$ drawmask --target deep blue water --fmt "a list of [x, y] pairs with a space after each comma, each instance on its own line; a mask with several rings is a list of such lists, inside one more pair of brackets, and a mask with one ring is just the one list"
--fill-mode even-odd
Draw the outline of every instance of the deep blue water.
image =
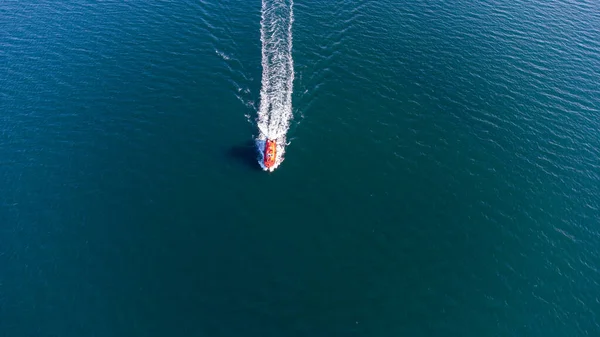
[[594, 1], [423, 1], [295, 0], [293, 28], [294, 92], [292, 96], [293, 112], [285, 160], [273, 174], [260, 170], [253, 142], [261, 85], [261, 2], [256, 0], [150, 1], [1, 1], [0, 6], [0, 336], [474, 336], [599, 336], [600, 326], [600, 5]]

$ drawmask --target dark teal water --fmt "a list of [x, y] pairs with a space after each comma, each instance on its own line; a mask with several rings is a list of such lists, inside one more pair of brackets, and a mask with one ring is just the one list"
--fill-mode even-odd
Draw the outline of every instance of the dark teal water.
[[294, 4], [293, 53], [295, 72], [292, 121], [285, 161], [273, 174], [260, 171], [252, 143], [261, 84], [260, 1], [3, 1], [0, 11], [0, 336], [506, 336], [598, 336], [600, 332], [600, 85], [600, 7], [596, 1], [402, 1], [299, 0]]

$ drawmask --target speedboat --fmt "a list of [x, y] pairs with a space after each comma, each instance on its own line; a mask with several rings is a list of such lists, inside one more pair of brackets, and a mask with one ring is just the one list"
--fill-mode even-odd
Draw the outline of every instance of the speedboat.
[[273, 169], [276, 163], [277, 155], [277, 143], [273, 140], [267, 139], [265, 143], [264, 149], [263, 152], [263, 163], [266, 169], [271, 170]]

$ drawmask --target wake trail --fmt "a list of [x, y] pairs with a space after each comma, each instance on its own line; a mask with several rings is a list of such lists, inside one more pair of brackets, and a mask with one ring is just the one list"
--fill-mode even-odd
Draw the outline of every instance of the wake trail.
[[260, 154], [259, 163], [263, 165], [262, 150], [267, 139], [275, 140], [277, 144], [277, 157], [276, 168], [283, 161], [286, 143], [286, 136], [292, 117], [292, 98], [294, 75], [292, 52], [293, 0], [262, 0], [261, 17], [262, 67], [262, 82], [260, 96], [260, 105], [258, 113], [257, 123], [259, 130], [259, 135], [257, 139], [257, 144]]

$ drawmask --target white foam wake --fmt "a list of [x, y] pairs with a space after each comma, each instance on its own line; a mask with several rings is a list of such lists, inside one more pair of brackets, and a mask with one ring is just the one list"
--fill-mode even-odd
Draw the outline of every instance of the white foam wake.
[[293, 0], [262, 0], [261, 31], [262, 53], [262, 85], [260, 95], [261, 99], [257, 122], [259, 130], [259, 135], [257, 139], [257, 144], [260, 155], [259, 161], [262, 167], [263, 160], [262, 154], [266, 138], [276, 140], [278, 145], [277, 152], [277, 160], [274, 169], [283, 161], [286, 143], [286, 135], [292, 115], [292, 96], [294, 75], [292, 53]]

